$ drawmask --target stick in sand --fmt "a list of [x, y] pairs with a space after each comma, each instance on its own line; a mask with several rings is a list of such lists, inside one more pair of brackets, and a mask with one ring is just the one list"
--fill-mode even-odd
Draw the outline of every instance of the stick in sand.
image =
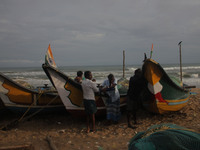
[[49, 144], [50, 148], [53, 150], [58, 150], [54, 143], [52, 141], [50, 137], [48, 136], [47, 135], [46, 139]]

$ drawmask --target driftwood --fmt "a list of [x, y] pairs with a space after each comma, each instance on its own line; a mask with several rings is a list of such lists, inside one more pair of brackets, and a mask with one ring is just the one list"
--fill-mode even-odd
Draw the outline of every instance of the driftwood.
[[184, 86], [184, 88], [196, 88], [196, 86]]
[[22, 145], [12, 146], [0, 147], [0, 150], [34, 150], [34, 146], [33, 148], [32, 144], [25, 144], [27, 145]]
[[[15, 120], [7, 124], [0, 128], [0, 130], [2, 130], [6, 131], [11, 129], [17, 126], [19, 122], [18, 120], [19, 119]], [[0, 150], [1, 150], [1, 149], [0, 148]]]
[[47, 135], [46, 139], [49, 144], [50, 148], [53, 150], [58, 150], [54, 143], [53, 143], [51, 138], [48, 136]]

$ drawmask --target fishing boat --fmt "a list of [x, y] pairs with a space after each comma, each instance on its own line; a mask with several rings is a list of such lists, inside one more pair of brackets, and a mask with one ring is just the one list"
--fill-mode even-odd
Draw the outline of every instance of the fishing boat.
[[166, 112], [173, 111], [177, 111], [181, 109], [185, 106], [187, 105], [189, 98], [190, 95], [189, 90], [185, 89], [181, 82], [176, 78], [174, 77], [169, 76], [160, 65], [159, 63], [152, 59], [145, 59], [142, 67], [143, 75], [147, 82], [146, 86], [143, 91], [142, 94], [143, 106], [148, 110], [152, 112], [162, 114]]
[[34, 112], [43, 109], [42, 111], [53, 111], [60, 110], [64, 108], [64, 106], [57, 92], [46, 85], [43, 87], [39, 87], [35, 89], [31, 89], [24, 86], [20, 84], [1, 73], [0, 74], [0, 96], [1, 106], [3, 106], [8, 109], [12, 111], [21, 113], [28, 112]]
[[[43, 64], [42, 67], [44, 71], [52, 83], [55, 87], [62, 101], [65, 106], [66, 110], [73, 115], [80, 116], [85, 115], [85, 113], [83, 103], [83, 93], [81, 84], [80, 84], [76, 82], [72, 79], [56, 68], [53, 67], [47, 64]], [[108, 97], [108, 96], [103, 93], [95, 93], [95, 98], [97, 107], [97, 111], [96, 115], [105, 115], [106, 113], [106, 101]], [[126, 104], [126, 94], [121, 94], [120, 97], [120, 107], [123, 108]]]
[[[58, 92], [59, 95], [67, 111], [73, 115], [78, 116], [84, 116], [85, 112], [83, 104], [83, 94], [82, 87], [80, 83], [78, 83], [62, 72], [57, 68], [51, 49], [50, 45], [50, 43], [45, 56], [45, 62], [42, 66], [43, 69], [52, 84]], [[106, 100], [108, 99], [108, 95], [104, 93], [95, 93], [95, 97], [97, 109], [97, 111], [96, 115], [102, 116], [101, 115], [106, 115]], [[119, 91], [121, 92], [120, 97], [120, 107], [123, 109], [126, 104], [126, 93], [123, 83], [125, 84], [124, 80], [123, 79], [120, 83], [120, 89]]]

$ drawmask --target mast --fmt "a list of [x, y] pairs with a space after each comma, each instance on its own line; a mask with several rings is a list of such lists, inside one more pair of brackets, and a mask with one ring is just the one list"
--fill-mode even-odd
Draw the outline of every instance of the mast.
[[123, 78], [125, 78], [125, 50], [123, 50]]
[[182, 60], [181, 49], [181, 45], [182, 41], [180, 41], [178, 45], [179, 45], [179, 49], [180, 57], [180, 78], [182, 84]]

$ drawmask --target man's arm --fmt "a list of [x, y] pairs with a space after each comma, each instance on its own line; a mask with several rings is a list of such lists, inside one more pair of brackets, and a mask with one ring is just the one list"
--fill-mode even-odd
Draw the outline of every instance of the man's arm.
[[99, 88], [97, 88], [96, 83], [92, 82], [91, 81], [92, 88], [94, 92], [99, 92]]

